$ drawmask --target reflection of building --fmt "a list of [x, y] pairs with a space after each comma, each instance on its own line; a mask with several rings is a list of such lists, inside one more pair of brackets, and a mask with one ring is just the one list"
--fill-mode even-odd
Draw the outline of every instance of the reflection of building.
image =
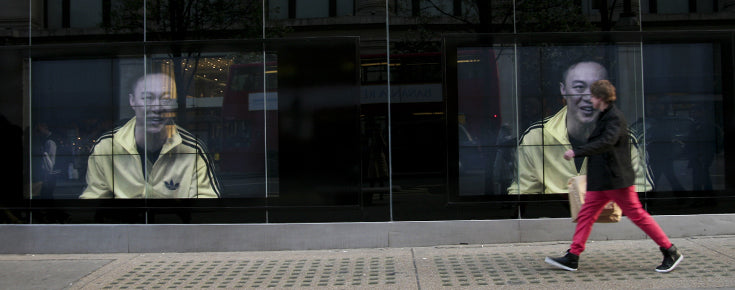
[[[549, 100], [515, 98], [537, 88], [527, 84], [546, 81], [556, 86], [556, 81], [543, 78], [538, 64], [539, 75], [514, 75], [515, 42], [497, 40], [528, 36], [529, 46], [555, 44], [552, 32], [580, 32], [565, 43], [615, 42], [621, 31], [666, 32], [694, 29], [695, 33], [659, 37], [656, 43], [629, 42], [624, 58], [636, 72], [655, 72], [653, 79], [629, 73], [624, 89], [639, 100], [628, 111], [643, 111], [654, 98], [670, 97], [670, 117], [687, 124], [693, 104], [707, 104], [712, 121], [723, 125], [730, 120], [723, 108], [732, 108], [731, 68], [722, 65], [730, 56], [708, 41], [709, 30], [732, 29], [734, 1], [607, 1], [611, 6], [600, 5], [603, 1], [558, 1], [579, 5], [562, 12], [567, 16], [550, 19], [536, 6], [555, 1], [515, 1], [417, 0], [269, 0], [264, 30], [259, 21], [238, 22], [261, 17], [260, 1], [233, 1], [243, 13], [234, 16], [217, 13], [228, 23], [199, 23], [189, 18], [177, 29], [164, 17], [150, 18], [144, 35], [142, 24], [143, 16], [121, 23], [122, 13], [136, 14], [139, 9], [119, 9], [140, 1], [120, 0], [50, 1], [9, 1], [0, 12], [3, 70], [2, 112], [14, 123], [28, 127], [41, 112], [52, 112], [61, 127], [70, 116], [95, 113], [115, 119], [107, 122], [84, 121], [83, 137], [92, 139], [132, 113], [125, 108], [124, 68], [137, 71], [143, 62], [181, 66], [188, 88], [179, 113], [192, 133], [207, 139], [227, 189], [235, 195], [228, 205], [160, 203], [154, 206], [184, 208], [195, 213], [193, 223], [235, 223], [503, 219], [520, 217], [515, 205], [527, 202], [487, 194], [512, 175], [510, 152], [502, 163], [495, 156], [512, 151], [517, 130], [543, 117], [552, 105]], [[305, 162], [315, 151], [294, 152], [284, 157], [278, 147], [316, 136], [324, 140], [319, 152], [337, 152], [349, 141], [365, 135], [365, 121], [373, 119], [390, 138], [392, 184], [368, 189], [393, 196], [364, 205], [364, 199], [336, 194], [342, 185], [324, 184], [286, 200], [279, 186], [292, 174], [309, 180], [320, 162]], [[322, 45], [326, 37], [359, 36], [357, 48], [350, 51], [360, 66], [344, 68], [324, 66], [337, 56], [337, 49], [321, 51], [326, 57], [309, 56], [299, 59], [277, 54], [279, 45], [297, 39]], [[724, 170], [732, 161], [720, 154], [713, 163], [716, 191], [671, 193], [665, 186], [658, 198], [717, 196], [732, 189]], [[521, 218], [564, 217], [566, 211], [556, 202], [530, 200], [539, 206], [521, 214]], [[344, 117], [340, 110], [297, 110], [301, 108], [329, 107], [344, 100], [359, 100], [359, 114]], [[339, 93], [344, 87], [323, 80], [342, 76], [359, 77], [360, 87], [353, 95]], [[460, 51], [448, 52], [442, 46], [450, 33], [476, 38]], [[685, 156], [677, 156], [675, 167], [686, 188], [691, 182]], [[173, 53], [173, 48], [180, 44], [207, 47], [203, 54]], [[72, 198], [83, 179], [65, 183], [71, 208], [79, 208]], [[692, 213], [682, 206], [663, 204], [657, 212], [675, 214]], [[145, 1], [176, 18], [176, 9], [165, 8], [168, 1]], [[341, 167], [357, 172], [371, 161], [364, 158]], [[83, 85], [63, 81], [81, 76], [93, 80]], [[306, 78], [291, 74], [290, 83], [280, 83], [293, 67]], [[318, 157], [335, 164], [348, 159], [327, 155]], [[91, 214], [72, 211], [72, 217], [87, 222]], [[362, 148], [355, 148], [356, 156], [369, 156], [364, 138]], [[294, 134], [285, 143], [279, 134], [286, 127]], [[446, 74], [454, 65], [445, 61], [456, 58], [457, 76]], [[700, 209], [696, 212], [731, 212], [720, 207]], [[330, 125], [343, 121], [348, 120], [337, 133]], [[323, 79], [315, 78], [315, 70], [325, 74]], [[486, 171], [484, 167], [504, 167], [492, 172]], [[190, 0], [181, 2], [196, 4], [208, 1]], [[314, 79], [325, 81], [310, 88]], [[453, 81], [457, 92], [447, 91]], [[34, 100], [49, 100], [35, 107]], [[65, 159], [79, 159], [72, 152]], [[42, 201], [34, 201], [34, 206], [45, 206]], [[51, 85], [38, 80], [56, 80]], [[323, 98], [308, 98], [317, 92]], [[456, 103], [456, 95], [467, 97]], [[213, 13], [203, 8], [196, 12]], [[182, 222], [171, 217], [167, 222]]]

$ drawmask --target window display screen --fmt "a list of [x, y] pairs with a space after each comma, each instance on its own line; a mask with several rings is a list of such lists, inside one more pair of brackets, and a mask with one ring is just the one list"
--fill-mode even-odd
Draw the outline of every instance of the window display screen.
[[565, 151], [586, 143], [600, 112], [593, 108], [589, 88], [594, 81], [604, 79], [611, 81], [617, 93], [615, 104], [625, 115], [628, 127], [632, 163], [636, 177], [635, 185], [638, 192], [687, 192], [725, 190], [724, 173], [722, 91], [718, 83], [722, 82], [718, 46], [710, 43], [688, 43], [684, 44], [603, 44], [587, 45], [564, 44], [532, 46], [476, 45], [456, 46], [456, 108], [458, 140], [455, 153], [458, 158], [457, 194], [461, 197], [567, 193], [567, 182], [570, 177], [586, 173], [587, 158], [577, 158], [567, 161], [562, 157]]
[[[222, 185], [223, 181], [239, 180], [236, 195], [240, 197], [264, 197], [266, 155], [278, 155], [277, 132], [272, 130], [271, 138], [265, 140], [266, 128], [277, 128], [277, 99], [275, 69], [266, 72], [266, 66], [275, 67], [277, 61], [264, 62], [255, 54], [234, 55], [223, 54], [194, 58], [176, 58], [154, 55], [145, 61], [141, 58], [117, 59], [33, 61], [33, 108], [34, 134], [32, 138], [33, 197], [43, 199], [180, 198], [218, 198], [229, 195]], [[265, 121], [276, 123], [266, 127]]]

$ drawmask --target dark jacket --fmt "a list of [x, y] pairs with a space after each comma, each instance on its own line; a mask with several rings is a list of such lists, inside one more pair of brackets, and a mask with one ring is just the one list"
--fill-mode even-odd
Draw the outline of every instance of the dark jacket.
[[601, 112], [596, 123], [596, 127], [590, 136], [587, 143], [574, 149], [575, 156], [588, 156], [587, 181], [587, 191], [597, 191], [617, 189], [628, 187], [634, 184], [635, 180], [635, 174], [631, 160], [630, 145], [627, 122], [622, 114], [612, 102], [605, 110]]

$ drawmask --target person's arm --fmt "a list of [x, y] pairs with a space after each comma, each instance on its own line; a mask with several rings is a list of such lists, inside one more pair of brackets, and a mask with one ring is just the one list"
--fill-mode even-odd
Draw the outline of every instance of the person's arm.
[[639, 192], [645, 192], [653, 190], [653, 182], [651, 178], [652, 174], [650, 171], [650, 168], [647, 161], [648, 160], [647, 155], [645, 150], [641, 147], [639, 142], [635, 135], [631, 133], [630, 137], [631, 159], [634, 171], [636, 175], [635, 183], [636, 187]]
[[203, 158], [204, 155], [198, 154], [196, 164], [196, 177], [192, 179], [197, 181], [196, 186], [191, 186], [189, 190], [194, 190], [198, 191], [188, 195], [200, 198], [220, 198], [220, 188], [218, 180], [215, 174], [213, 164], [208, 162], [209, 158]]
[[[544, 187], [538, 175], [538, 169], [543, 165], [543, 146], [531, 145], [532, 144], [542, 144], [541, 140], [535, 140], [543, 137], [533, 134], [541, 131], [536, 131], [525, 136], [522, 141], [517, 150], [517, 160], [516, 167], [517, 171], [512, 173], [518, 177], [514, 178], [512, 183], [508, 188], [508, 194], [538, 194], [544, 192]], [[512, 170], [510, 169], [502, 169], [496, 168], [496, 170]]]
[[590, 142], [573, 149], [574, 155], [571, 157], [579, 157], [599, 154], [611, 150], [622, 135], [620, 130], [624, 130], [619, 116], [613, 112], [609, 112], [608, 114], [605, 114], [602, 124], [604, 128], [599, 138], [596, 138]]
[[57, 149], [56, 143], [50, 140], [46, 142], [46, 147], [47, 145], [46, 151], [50, 160], [49, 173], [53, 172], [55, 165], [55, 161]]

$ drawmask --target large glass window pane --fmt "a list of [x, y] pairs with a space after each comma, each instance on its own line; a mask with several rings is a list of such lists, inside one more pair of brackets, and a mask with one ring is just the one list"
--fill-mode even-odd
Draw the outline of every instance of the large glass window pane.
[[96, 60], [36, 60], [31, 63], [32, 72], [31, 79], [31, 120], [34, 134], [30, 135], [31, 139], [31, 175], [34, 186], [31, 198], [46, 199], [77, 199], [82, 192], [87, 169], [87, 154], [95, 145], [98, 138], [114, 127], [119, 105], [114, 97], [119, 84], [114, 75], [116, 64], [112, 59], [98, 59]]
[[515, 73], [514, 50], [512, 46], [495, 46], [491, 48], [485, 47], [461, 47], [457, 53], [457, 96], [458, 150], [459, 196], [494, 195], [505, 195], [513, 175], [512, 166], [515, 147], [516, 106], [515, 99]]
[[[137, 58], [70, 59], [60, 60], [37, 58], [32, 64], [32, 123], [34, 127], [31, 144], [34, 186], [48, 177], [42, 171], [49, 167], [47, 159], [55, 162], [57, 170], [48, 170], [54, 173], [56, 185], [50, 193], [41, 186], [28, 197], [35, 199], [99, 200], [110, 199], [109, 203], [81, 203], [103, 207], [95, 211], [76, 210], [66, 213], [64, 220], [50, 220], [46, 211], [38, 211], [34, 216], [35, 222], [131, 222], [135, 223], [242, 222], [266, 221], [262, 202], [266, 196], [265, 172], [267, 164], [277, 163], [277, 138], [270, 137], [269, 151], [265, 149], [266, 135], [277, 136], [277, 121], [268, 134], [265, 130], [263, 108], [275, 111], [275, 100], [264, 100], [265, 74], [272, 74], [267, 87], [272, 91], [276, 89], [275, 70], [265, 71], [265, 67], [276, 67], [275, 59], [270, 57], [264, 62], [261, 53], [214, 51], [206, 47], [192, 57], [172, 57], [166, 53]], [[126, 206], [140, 207], [141, 204], [124, 203], [125, 199], [145, 199], [152, 208], [135, 210]], [[45, 153], [50, 139], [56, 144], [56, 154]], [[221, 207], [220, 198], [229, 199], [228, 208], [211, 209]], [[278, 166], [268, 169], [272, 176], [278, 176]], [[240, 99], [245, 99], [245, 106], [237, 107]], [[244, 67], [254, 68], [250, 72], [239, 70]], [[239, 156], [239, 149], [245, 149], [245, 156]], [[203, 202], [186, 202], [187, 199], [197, 199]], [[165, 48], [152, 46], [153, 52]]]
[[221, 116], [222, 126], [216, 129], [216, 152], [219, 165], [225, 186], [227, 197], [263, 198], [278, 195], [278, 101], [277, 60], [275, 55], [267, 54], [264, 61], [262, 53], [252, 52], [230, 59], [224, 93]]
[[[277, 148], [278, 188], [277, 195], [268, 195], [268, 217], [270, 222], [339, 221], [354, 221], [363, 219], [360, 196], [359, 73], [357, 50], [357, 37], [280, 40], [267, 42], [266, 51], [274, 51], [277, 57], [277, 85], [277, 111], [267, 115], [277, 117]], [[276, 126], [266, 122], [266, 127]], [[274, 149], [268, 145], [269, 150]]]
[[645, 141], [649, 148], [651, 164], [655, 182], [655, 192], [672, 192], [679, 196], [700, 197], [713, 191], [720, 191], [726, 188], [724, 174], [724, 126], [723, 112], [722, 79], [719, 48], [709, 43], [682, 43], [680, 44], [652, 44], [643, 46], [643, 60], [646, 68], [644, 77], [645, 85], [646, 128]]
[[461, 36], [447, 36], [445, 46], [447, 50], [446, 74], [448, 133], [448, 186], [447, 207], [456, 212], [454, 218], [465, 219], [501, 219], [518, 217], [518, 195], [508, 195], [507, 189], [513, 178], [515, 161], [517, 116], [516, 89], [516, 51], [513, 45], [506, 45], [501, 42], [494, 43], [488, 38], [477, 38]]
[[[641, 119], [641, 91], [640, 80], [633, 77], [640, 74], [640, 50], [634, 45], [615, 45], [552, 45], [544, 47], [521, 47], [518, 52], [519, 63], [518, 76], [526, 81], [519, 82], [519, 109], [522, 113], [529, 100], [539, 100], [543, 118], [535, 120], [527, 128], [519, 128], [516, 170], [517, 174], [508, 189], [509, 194], [525, 194], [540, 195], [532, 199], [541, 200], [568, 193], [567, 182], [570, 177], [587, 173], [587, 158], [575, 158], [573, 162], [562, 159], [564, 151], [587, 142], [599, 112], [592, 107], [589, 88], [594, 81], [607, 78], [616, 86], [617, 96], [616, 106], [623, 112], [629, 125]], [[635, 184], [638, 191], [643, 192], [651, 190], [650, 176], [643, 146], [637, 142], [637, 134], [631, 130], [629, 134], [630, 141], [631, 159], [636, 176]], [[564, 202], [554, 203], [527, 203], [521, 213], [523, 217], [534, 217], [565, 216], [569, 214]]]
[[[278, 109], [266, 121], [268, 126], [278, 126], [278, 134], [279, 150], [274, 167], [278, 168], [278, 196], [271, 195], [269, 215], [271, 221], [302, 221], [306, 218], [313, 221], [339, 220], [390, 221], [390, 169], [388, 97], [388, 56], [386, 42], [385, 1], [361, 1], [325, 0], [312, 7], [306, 7], [308, 1], [271, 1], [271, 8], [277, 3], [282, 14], [269, 16], [266, 22], [266, 35], [270, 44], [268, 52], [276, 55], [279, 64], [271, 71], [278, 71]], [[344, 144], [344, 148], [327, 153], [323, 156], [344, 156], [335, 168], [344, 168], [351, 162], [350, 169], [335, 173], [332, 177], [343, 176], [342, 180], [330, 179], [331, 185], [349, 189], [357, 186], [357, 193], [338, 194], [332, 190], [318, 189], [311, 193], [303, 192], [310, 185], [303, 178], [329, 172], [325, 168], [302, 164], [307, 160], [297, 151], [299, 146], [312, 146], [332, 148], [336, 144]], [[329, 127], [327, 118], [337, 121], [340, 138], [319, 129], [319, 135], [295, 134], [318, 124]], [[334, 8], [338, 17], [326, 21], [320, 18], [302, 18], [298, 15], [313, 14], [318, 7], [324, 13], [332, 13]], [[297, 22], [282, 19], [290, 13], [300, 18]], [[337, 41], [330, 47], [315, 43], [319, 41]], [[288, 40], [305, 36], [320, 36], [312, 41], [305, 39]], [[356, 76], [359, 84], [347, 83], [348, 77]], [[323, 117], [312, 119], [311, 113], [317, 109]], [[356, 150], [357, 160], [353, 159], [350, 150]], [[320, 30], [317, 34], [305, 32], [310, 29]], [[351, 184], [356, 175], [359, 180], [358, 185]], [[315, 82], [314, 88], [307, 84], [307, 79]], [[356, 21], [362, 24], [360, 29], [354, 29]], [[325, 210], [324, 205], [340, 205]], [[350, 56], [359, 56], [358, 60], [350, 60]], [[354, 109], [352, 117], [345, 114]], [[304, 124], [294, 127], [298, 121]], [[354, 100], [355, 108], [349, 107]], [[305, 182], [301, 188], [298, 182]], [[288, 205], [281, 208], [274, 205]], [[356, 39], [357, 43], [347, 43]], [[324, 78], [334, 78], [330, 82]], [[333, 94], [343, 94], [339, 98]], [[324, 179], [314, 177], [314, 181]]]
[[393, 219], [398, 220], [429, 220], [437, 218], [447, 218], [453, 215], [452, 210], [446, 211], [447, 191], [447, 118], [443, 86], [441, 35], [443, 31], [428, 28], [433, 24], [447, 19], [445, 14], [424, 12], [421, 8], [430, 4], [426, 1], [400, 1], [391, 5], [390, 30], [390, 68], [384, 69], [387, 79], [385, 100], [390, 102], [389, 121], [391, 165], [393, 189]]
[[[273, 154], [277, 157], [278, 143], [270, 136], [278, 136], [265, 125], [274, 119], [270, 112], [274, 112], [273, 104], [278, 83], [265, 76], [275, 74], [267, 69], [276, 65], [276, 60], [263, 54], [260, 42], [221, 42], [216, 45], [198, 46], [186, 46], [183, 50], [189, 52], [180, 56], [170, 53], [152, 54], [146, 63], [147, 75], [155, 75], [158, 70], [170, 76], [176, 83], [177, 97], [175, 112], [177, 131], [186, 147], [174, 153], [175, 162], [185, 163], [179, 171], [187, 170], [190, 165], [194, 171], [178, 174], [183, 177], [190, 176], [189, 195], [197, 199], [152, 200], [147, 203], [152, 207], [148, 212], [148, 223], [166, 223], [172, 219], [180, 219], [186, 222], [223, 223], [248, 222], [267, 222], [267, 215], [264, 208], [266, 198], [273, 188], [278, 188], [278, 180], [268, 176], [278, 175], [277, 168], [269, 167]], [[169, 50], [168, 46], [153, 46], [150, 50], [161, 51]], [[266, 89], [269, 95], [267, 101], [265, 95]], [[168, 187], [173, 183], [163, 182]]]

